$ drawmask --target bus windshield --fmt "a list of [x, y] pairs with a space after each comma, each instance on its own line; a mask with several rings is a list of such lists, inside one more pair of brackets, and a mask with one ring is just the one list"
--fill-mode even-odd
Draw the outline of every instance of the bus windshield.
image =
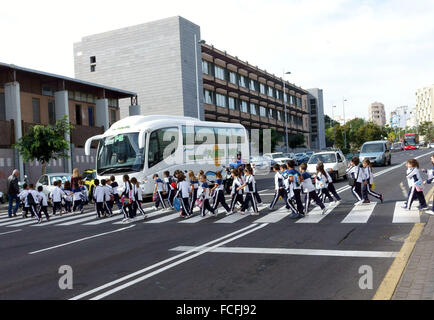
[[142, 170], [144, 165], [144, 148], [140, 149], [138, 146], [138, 140], [139, 132], [135, 133], [126, 133], [108, 137], [101, 139], [98, 147], [97, 156], [97, 171], [98, 175], [101, 175], [115, 173], [137, 172]]

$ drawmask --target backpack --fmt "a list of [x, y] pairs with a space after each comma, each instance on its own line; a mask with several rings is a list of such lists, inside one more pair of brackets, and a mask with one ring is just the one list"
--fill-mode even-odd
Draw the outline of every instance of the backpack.
[[181, 202], [178, 197], [175, 197], [173, 200], [173, 206], [176, 211], [180, 211], [181, 207]]
[[37, 205], [32, 194], [29, 192], [27, 196], [27, 204], [30, 206], [35, 206]]

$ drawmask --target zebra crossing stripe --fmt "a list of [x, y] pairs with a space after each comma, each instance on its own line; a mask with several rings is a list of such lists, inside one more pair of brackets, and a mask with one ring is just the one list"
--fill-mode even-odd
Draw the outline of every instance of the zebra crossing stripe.
[[[238, 212], [237, 212], [223, 218], [213, 223], [233, 223], [246, 217], [250, 215], [249, 214], [245, 214], [243, 215]], [[263, 210], [268, 207], [265, 205], [261, 205], [263, 206], [259, 206], [258, 209], [259, 212]]]
[[372, 202], [370, 203], [364, 204], [362, 203], [354, 206], [352, 210], [347, 215], [344, 220], [341, 221], [341, 223], [367, 223], [374, 210], [377, 203], [378, 202]]
[[144, 222], [146, 223], [150, 223], [152, 224], [165, 222], [170, 221], [176, 219], [180, 217], [180, 213], [178, 211], [177, 213], [173, 213], [169, 215], [167, 215], [158, 219], [151, 220], [149, 221]]
[[392, 223], [420, 223], [420, 216], [419, 211], [417, 208], [418, 202], [415, 201], [412, 206], [413, 207], [410, 211], [401, 207], [405, 205], [405, 201], [398, 201], [395, 205], [395, 211], [394, 209], [393, 219]]
[[[92, 215], [95, 215], [96, 212], [88, 212], [90, 213], [81, 214], [67, 217], [63, 216], [61, 218], [63, 219], [59, 220], [55, 220], [53, 216], [53, 218], [50, 217], [50, 221], [46, 221], [39, 224], [32, 225], [32, 227], [39, 226], [37, 227], [43, 226], [50, 225], [72, 220], [78, 219]], [[44, 220], [44, 215], [43, 218]], [[55, 221], [52, 221], [53, 220]]]
[[21, 214], [20, 216], [8, 218], [8, 215], [7, 215], [4, 217], [0, 218], [0, 223], [10, 221], [19, 220], [17, 219], [22, 219]]
[[96, 212], [92, 212], [93, 214], [93, 215], [76, 220], [68, 222], [57, 224], [55, 225], [58, 226], [66, 226], [73, 225], [88, 221], [93, 220], [96, 218]]
[[270, 213], [261, 218], [254, 221], [254, 223], [275, 223], [281, 220], [287, 216], [291, 214], [291, 211], [284, 206], [283, 207], [279, 209], [276, 211]]
[[328, 207], [326, 204], [326, 211], [323, 215], [322, 210], [319, 206], [316, 207], [312, 210], [304, 217], [296, 221], [296, 223], [318, 223], [323, 219], [337, 207], [338, 205], [334, 203], [330, 203]]

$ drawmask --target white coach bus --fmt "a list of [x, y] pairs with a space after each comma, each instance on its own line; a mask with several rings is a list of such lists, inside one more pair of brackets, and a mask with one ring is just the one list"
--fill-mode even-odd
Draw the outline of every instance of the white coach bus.
[[221, 171], [235, 158], [237, 153], [241, 153], [243, 159], [249, 159], [249, 145], [247, 131], [241, 124], [201, 121], [195, 118], [160, 115], [153, 116], [131, 116], [116, 122], [103, 134], [92, 137], [87, 140], [85, 146], [85, 154], [90, 156], [90, 148], [93, 141], [99, 140], [96, 158], [97, 179], [102, 179], [114, 175], [119, 185], [123, 186], [122, 179], [123, 175], [128, 174], [130, 178], [135, 177], [141, 185], [144, 194], [152, 194], [154, 189], [153, 175], [157, 173], [162, 179], [164, 170], [170, 171], [171, 176], [175, 170], [193, 170], [196, 176], [199, 170], [203, 170], [210, 181], [214, 181], [216, 172]]

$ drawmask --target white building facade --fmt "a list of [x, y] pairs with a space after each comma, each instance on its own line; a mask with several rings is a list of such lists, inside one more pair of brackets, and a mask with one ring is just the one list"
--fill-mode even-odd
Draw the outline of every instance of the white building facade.
[[433, 86], [424, 88], [417, 90], [416, 95], [416, 114], [417, 120], [419, 124], [425, 122], [434, 122], [434, 84]]

